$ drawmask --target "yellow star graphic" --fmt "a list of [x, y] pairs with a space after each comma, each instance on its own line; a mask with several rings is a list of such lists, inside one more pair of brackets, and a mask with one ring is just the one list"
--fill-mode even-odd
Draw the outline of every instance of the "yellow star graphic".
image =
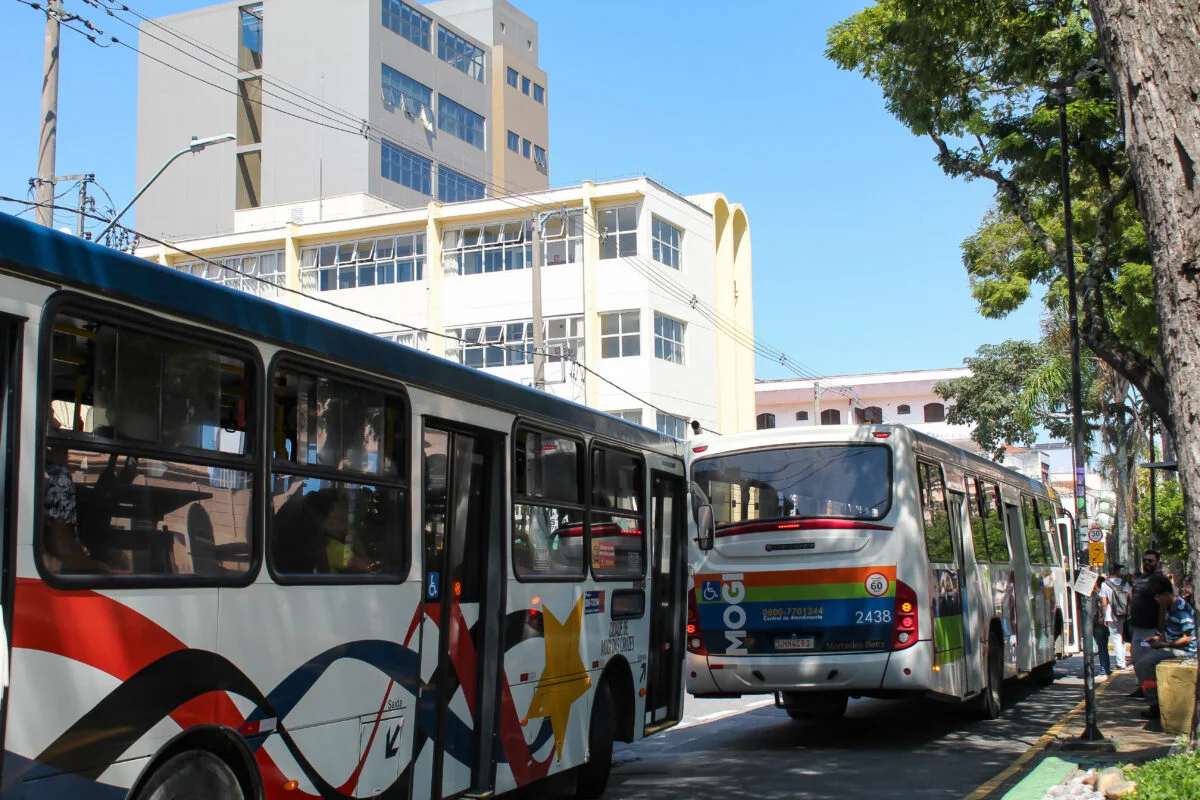
[[564, 625], [547, 609], [543, 609], [545, 653], [545, 665], [527, 714], [527, 718], [549, 717], [555, 742], [556, 760], [561, 760], [572, 704], [587, 692], [591, 682], [579, 653], [579, 643], [582, 620], [583, 598], [580, 597]]

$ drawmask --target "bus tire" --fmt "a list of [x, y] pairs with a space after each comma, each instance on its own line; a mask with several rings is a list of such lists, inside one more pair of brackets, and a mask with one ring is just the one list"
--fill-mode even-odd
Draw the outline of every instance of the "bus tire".
[[246, 800], [236, 774], [223, 759], [211, 753], [201, 750], [187, 750], [170, 758], [157, 768], [138, 794], [138, 800]]
[[584, 764], [577, 768], [575, 797], [585, 800], [593, 800], [600, 797], [606, 790], [612, 765], [613, 743], [616, 732], [615, 710], [607, 680], [598, 688], [589, 726], [588, 743], [588, 759]]
[[985, 670], [985, 684], [980, 696], [976, 701], [975, 710], [980, 718], [989, 720], [998, 718], [1002, 712], [1003, 666], [1003, 646], [1001, 637], [994, 629], [989, 638], [988, 658]]
[[796, 699], [803, 699], [802, 703], [786, 709], [789, 717], [794, 720], [814, 720], [830, 722], [840, 720], [845, 714], [848, 704], [849, 695], [832, 693], [828, 694], [800, 695]]
[[1034, 683], [1038, 685], [1049, 685], [1053, 683], [1055, 679], [1054, 668], [1054, 662], [1052, 661], [1035, 667], [1029, 674], [1029, 679]]

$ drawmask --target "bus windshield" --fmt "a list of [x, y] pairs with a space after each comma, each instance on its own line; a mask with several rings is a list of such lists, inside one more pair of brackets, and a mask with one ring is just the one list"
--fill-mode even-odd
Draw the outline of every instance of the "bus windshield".
[[717, 528], [753, 521], [800, 517], [832, 517], [872, 520], [882, 519], [889, 511], [891, 494], [891, 452], [888, 446], [841, 444], [768, 449], [712, 457], [694, 462], [694, 480], [710, 499]]

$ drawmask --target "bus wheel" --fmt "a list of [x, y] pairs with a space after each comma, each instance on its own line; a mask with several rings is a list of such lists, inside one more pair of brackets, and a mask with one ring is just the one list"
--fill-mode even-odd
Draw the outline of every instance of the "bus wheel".
[[221, 758], [203, 750], [188, 750], [168, 759], [153, 773], [138, 795], [138, 800], [245, 800], [245, 796], [235, 774]]
[[1055, 679], [1054, 668], [1054, 662], [1052, 661], [1034, 668], [1029, 675], [1029, 679], [1034, 683], [1040, 685], [1048, 685], [1053, 683]]
[[1003, 667], [1003, 646], [1001, 638], [997, 633], [993, 632], [989, 639], [989, 648], [984, 689], [977, 701], [976, 710], [979, 716], [984, 719], [995, 719], [1000, 716], [1002, 709]]
[[613, 743], [616, 732], [615, 711], [608, 683], [604, 682], [598, 689], [589, 726], [588, 743], [588, 760], [576, 770], [576, 797], [585, 800], [592, 800], [601, 796], [606, 789], [612, 765]]
[[792, 702], [797, 704], [786, 709], [789, 717], [795, 720], [809, 720], [832, 721], [841, 719], [847, 710], [848, 702], [848, 694], [830, 694], [794, 695]]

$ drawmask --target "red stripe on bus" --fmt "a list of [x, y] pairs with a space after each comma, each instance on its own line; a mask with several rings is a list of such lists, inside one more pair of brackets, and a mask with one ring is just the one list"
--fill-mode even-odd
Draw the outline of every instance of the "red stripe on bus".
[[[862, 583], [872, 574], [879, 573], [883, 575], [890, 581], [894, 581], [896, 577], [896, 566], [873, 566], [846, 568], [817, 568], [781, 571], [750, 571], [738, 572], [740, 580], [747, 588], [765, 586], [795, 586], [804, 585]], [[697, 586], [704, 581], [721, 581], [724, 573], [698, 574], [695, 579]]]
[[782, 532], [794, 530], [868, 530], [891, 531], [893, 527], [878, 524], [846, 519], [800, 519], [796, 520], [779, 520], [759, 522], [750, 522], [718, 529], [715, 534], [717, 538], [738, 535], [767, 532]]

